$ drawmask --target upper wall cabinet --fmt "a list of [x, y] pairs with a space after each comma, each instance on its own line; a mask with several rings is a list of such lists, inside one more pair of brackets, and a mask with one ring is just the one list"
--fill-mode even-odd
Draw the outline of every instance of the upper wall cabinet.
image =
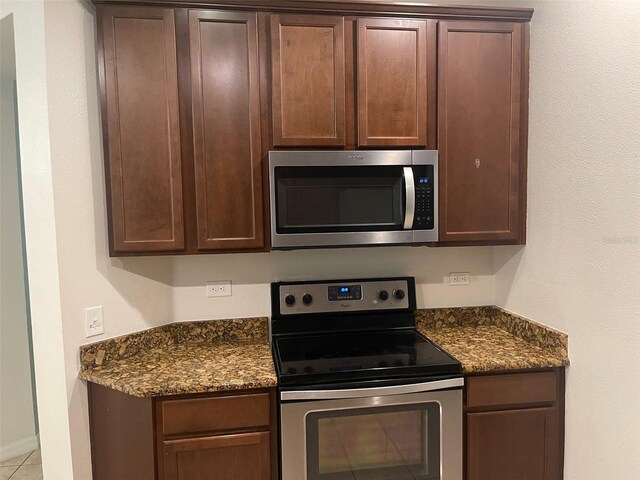
[[113, 254], [128, 252], [172, 251], [184, 248], [184, 232], [181, 169], [181, 146], [178, 105], [176, 42], [173, 10], [158, 8], [102, 7], [99, 24], [102, 34], [102, 60], [100, 67], [103, 107], [103, 127], [105, 131], [106, 174], [110, 223], [110, 249]]
[[[358, 145], [363, 146], [406, 146], [423, 147], [427, 145], [428, 93], [428, 83], [434, 82], [436, 78], [428, 78], [428, 62], [433, 57], [429, 49], [435, 47], [435, 21], [421, 20], [374, 19], [359, 18], [357, 24]], [[432, 42], [430, 46], [428, 40], [431, 36]], [[428, 114], [435, 114], [433, 110]]]
[[271, 19], [271, 42], [273, 143], [275, 147], [304, 146], [350, 147], [382, 147], [387, 146], [436, 148], [436, 76], [435, 72], [436, 20], [422, 20], [371, 18], [346, 19], [339, 16], [282, 14], [272, 14]]
[[104, 144], [110, 255], [117, 256], [153, 254], [185, 254], [269, 250], [268, 151], [279, 148], [334, 149], [439, 149], [439, 245], [525, 244], [529, 25], [532, 9], [436, 6], [420, 2], [346, 1], [180, 0], [92, 0], [97, 3], [98, 57]]
[[257, 13], [168, 9], [157, 7], [99, 6], [101, 70], [111, 254], [116, 256], [146, 253], [191, 253], [264, 249], [264, 232], [260, 89]]
[[344, 21], [342, 17], [311, 15], [271, 15], [272, 103], [274, 146], [345, 146], [345, 84]]
[[458, 22], [443, 21], [439, 23], [438, 56], [439, 81], [438, 85], [440, 213], [440, 241], [448, 242], [524, 243], [526, 207], [526, 132], [528, 65], [526, 40], [521, 23]]
[[257, 17], [256, 13], [209, 11], [189, 11], [189, 22], [193, 129], [198, 249], [246, 249], [262, 247], [264, 243], [262, 188]]

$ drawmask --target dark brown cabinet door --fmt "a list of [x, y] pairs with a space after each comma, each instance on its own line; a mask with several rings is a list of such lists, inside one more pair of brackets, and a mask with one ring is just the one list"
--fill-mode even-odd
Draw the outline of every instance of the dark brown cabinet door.
[[439, 22], [438, 55], [438, 130], [440, 205], [440, 241], [447, 242], [505, 241], [515, 243], [524, 239], [524, 209], [526, 181], [523, 180], [526, 167], [521, 139], [523, 94], [524, 50], [522, 25], [516, 23], [458, 22]]
[[112, 254], [120, 253], [181, 250], [184, 246], [184, 230], [182, 192], [175, 27], [173, 10], [160, 8], [116, 7], [99, 7], [100, 45], [103, 61], [100, 65], [103, 105], [103, 126], [105, 133], [105, 148], [110, 234], [110, 248]]
[[427, 71], [428, 55], [427, 51], [428, 25], [433, 29], [434, 21], [385, 19], [362, 19], [358, 20], [358, 40], [357, 44], [358, 62], [357, 72], [358, 82], [358, 142], [360, 146], [425, 146], [427, 142]]
[[538, 371], [468, 376], [465, 381], [466, 463], [466, 480], [561, 480], [563, 475], [564, 411], [564, 370], [560, 368]]
[[250, 433], [164, 441], [163, 445], [164, 465], [164, 480], [269, 480], [271, 476], [270, 469], [270, 434], [266, 432]]
[[263, 221], [260, 116], [257, 25], [256, 13], [205, 11], [189, 11], [192, 99], [198, 247], [203, 250], [219, 249], [224, 250], [261, 248], [264, 243]]
[[467, 414], [467, 480], [559, 480], [559, 470], [558, 416], [557, 408], [534, 408], [532, 409], [488, 412]]
[[272, 97], [274, 146], [345, 146], [345, 85], [344, 18], [331, 16], [283, 14], [271, 16]]

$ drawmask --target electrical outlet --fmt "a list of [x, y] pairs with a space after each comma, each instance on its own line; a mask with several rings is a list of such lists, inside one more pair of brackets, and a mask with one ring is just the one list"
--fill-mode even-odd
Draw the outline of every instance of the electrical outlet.
[[205, 287], [206, 297], [219, 297], [230, 296], [232, 295], [232, 291], [231, 287], [232, 283], [231, 281], [219, 281], [217, 282], [207, 282]]
[[104, 334], [104, 328], [103, 311], [102, 306], [93, 307], [84, 309], [85, 332], [87, 338], [97, 335]]
[[469, 285], [470, 281], [470, 276], [469, 272], [458, 272], [456, 273], [450, 273], [449, 280], [449, 285], [454, 286]]

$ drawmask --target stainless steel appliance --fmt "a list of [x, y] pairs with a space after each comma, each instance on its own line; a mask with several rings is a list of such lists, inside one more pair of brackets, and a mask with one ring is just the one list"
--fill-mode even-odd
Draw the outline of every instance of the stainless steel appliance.
[[462, 480], [462, 392], [463, 382], [461, 364], [415, 330], [415, 281], [410, 277], [311, 282], [282, 282], [272, 284], [272, 342], [279, 383], [281, 480]]
[[274, 249], [306, 248], [311, 247], [430, 243], [438, 241], [438, 156], [435, 150], [398, 151], [272, 151], [269, 155], [269, 173], [271, 206], [271, 242]]

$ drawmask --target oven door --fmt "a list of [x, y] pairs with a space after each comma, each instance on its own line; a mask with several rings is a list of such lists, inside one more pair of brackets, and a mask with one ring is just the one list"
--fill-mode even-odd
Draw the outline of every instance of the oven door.
[[378, 244], [394, 244], [411, 243], [413, 238], [412, 230], [416, 200], [411, 151], [382, 151], [350, 152], [342, 151], [306, 152], [278, 151], [270, 153], [270, 179], [272, 247], [280, 248]]
[[[282, 480], [462, 480], [462, 378], [422, 384], [356, 390], [281, 392], [281, 422]], [[323, 397], [318, 400], [309, 400], [315, 397]]]

